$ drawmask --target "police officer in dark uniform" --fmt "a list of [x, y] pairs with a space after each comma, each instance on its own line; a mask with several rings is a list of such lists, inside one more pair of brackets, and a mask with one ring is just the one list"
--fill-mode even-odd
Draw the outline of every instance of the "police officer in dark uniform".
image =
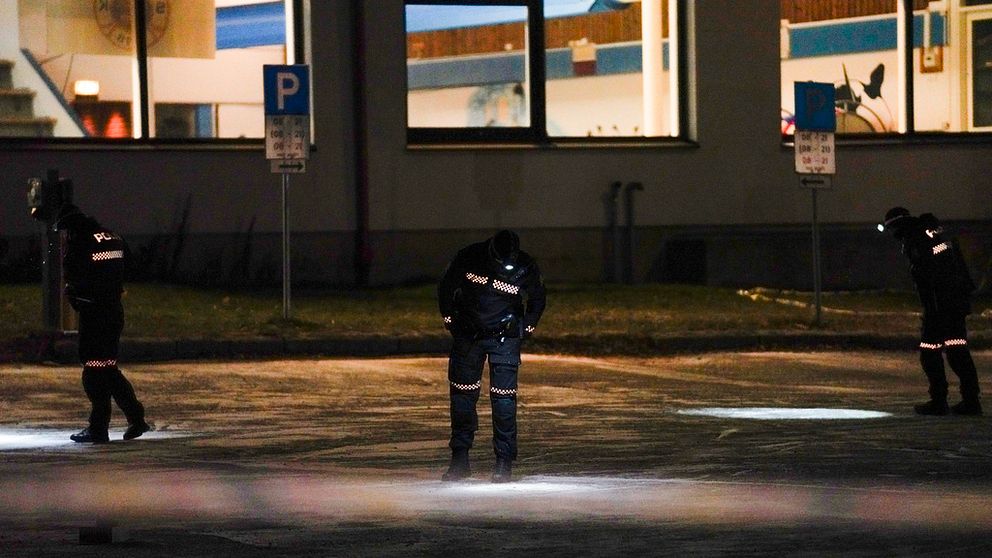
[[109, 443], [108, 431], [111, 415], [111, 397], [125, 414], [129, 425], [123, 436], [126, 441], [138, 437], [151, 429], [145, 420], [145, 412], [131, 385], [117, 366], [119, 342], [124, 322], [123, 307], [121, 302], [126, 246], [122, 238], [90, 217], [83, 214], [72, 203], [62, 203], [58, 195], [45, 206], [32, 208], [32, 216], [52, 225], [56, 231], [66, 231], [66, 245], [63, 262], [66, 295], [71, 305], [79, 314], [79, 357], [83, 366], [82, 384], [92, 406], [88, 427], [69, 437], [79, 443]]
[[490, 365], [490, 395], [493, 425], [493, 446], [496, 458], [492, 482], [507, 482], [511, 480], [511, 466], [517, 455], [516, 405], [518, 368], [520, 364], [521, 340], [533, 334], [545, 308], [546, 296], [542, 277], [534, 259], [519, 248], [519, 237], [510, 230], [501, 230], [488, 240], [470, 245], [460, 251], [448, 267], [439, 285], [439, 307], [445, 327], [454, 336], [448, 368], [451, 422], [451, 463], [442, 480], [457, 481], [470, 476], [469, 452], [478, 426], [476, 404], [480, 396], [482, 372], [487, 357]]
[[[896, 207], [888, 211], [879, 230], [889, 230], [902, 244], [902, 250], [911, 263], [911, 273], [923, 307], [920, 361], [929, 383], [930, 401], [915, 406], [916, 413], [924, 415], [945, 415], [949, 412], [960, 415], [982, 415], [977, 372], [968, 347], [965, 317], [971, 312], [970, 297], [975, 287], [956, 242], [945, 238], [943, 227], [931, 213], [913, 217], [906, 208]], [[948, 387], [945, 373], [943, 355], [959, 379], [962, 401], [949, 408], [947, 403]]]

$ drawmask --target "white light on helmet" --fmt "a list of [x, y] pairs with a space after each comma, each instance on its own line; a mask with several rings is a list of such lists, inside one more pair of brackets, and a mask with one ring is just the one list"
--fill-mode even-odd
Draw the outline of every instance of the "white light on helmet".
[[885, 228], [883, 224], [878, 224], [877, 226], [877, 230], [880, 232], [884, 232]]
[[513, 270], [514, 268], [514, 266], [509, 264], [507, 264], [504, 266], [506, 270]]

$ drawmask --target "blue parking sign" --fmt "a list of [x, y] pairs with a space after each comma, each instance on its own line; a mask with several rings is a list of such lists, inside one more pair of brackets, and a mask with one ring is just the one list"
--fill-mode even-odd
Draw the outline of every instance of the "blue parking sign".
[[263, 74], [264, 104], [266, 115], [310, 115], [309, 98], [309, 65], [263, 65]]
[[835, 97], [833, 84], [829, 83], [809, 82], [794, 82], [795, 104], [795, 126], [797, 130], [804, 130], [826, 132], [834, 132], [836, 128]]

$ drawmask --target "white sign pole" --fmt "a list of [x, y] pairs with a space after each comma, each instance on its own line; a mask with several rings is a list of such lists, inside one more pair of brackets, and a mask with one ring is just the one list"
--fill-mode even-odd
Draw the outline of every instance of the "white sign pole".
[[818, 192], [818, 188], [812, 188], [812, 209], [813, 213], [812, 230], [813, 256], [814, 289], [815, 309], [815, 322], [817, 326], [821, 325], [822, 305], [821, 251], [819, 230], [817, 198]]
[[284, 320], [288, 320], [291, 314], [291, 287], [290, 264], [290, 229], [289, 224], [290, 220], [289, 209], [289, 174], [283, 172], [282, 177], [282, 238], [283, 298], [283, 309], [282, 316]]
[[270, 160], [272, 172], [282, 174], [282, 255], [283, 319], [288, 320], [291, 315], [291, 262], [289, 198], [289, 173], [305, 173], [310, 144], [309, 67], [305, 65], [265, 65], [263, 69], [266, 127], [266, 158]]
[[795, 85], [796, 129], [794, 138], [796, 171], [800, 176], [800, 186], [810, 188], [812, 200], [812, 228], [814, 291], [815, 309], [815, 326], [820, 327], [822, 318], [822, 278], [820, 237], [818, 213], [818, 190], [831, 188], [831, 175], [836, 174], [835, 147], [835, 138], [836, 120], [833, 85], [828, 83], [798, 82]]

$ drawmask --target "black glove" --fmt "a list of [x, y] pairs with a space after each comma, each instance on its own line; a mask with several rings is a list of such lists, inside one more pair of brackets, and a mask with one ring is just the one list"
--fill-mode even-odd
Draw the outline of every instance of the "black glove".
[[533, 336], [535, 330], [535, 326], [531, 325], [528, 325], [523, 327], [523, 339], [528, 339]]
[[442, 316], [444, 328], [453, 336], [457, 330], [456, 323], [456, 318], [453, 316]]

